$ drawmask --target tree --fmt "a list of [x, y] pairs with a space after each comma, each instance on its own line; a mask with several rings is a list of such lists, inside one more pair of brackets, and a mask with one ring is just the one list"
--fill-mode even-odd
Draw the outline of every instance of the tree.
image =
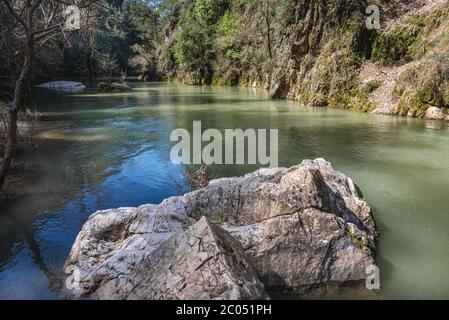
[[113, 75], [114, 71], [118, 70], [118, 66], [116, 58], [114, 54], [113, 54], [110, 49], [107, 53], [103, 54], [100, 55], [99, 59], [100, 65], [102, 70], [106, 72], [107, 76], [107, 80], [110, 85], [112, 82]]
[[[8, 19], [12, 26], [13, 32], [17, 33], [17, 37], [20, 42], [21, 53], [23, 62], [18, 76], [15, 82], [13, 97], [12, 101], [7, 107], [6, 136], [5, 146], [2, 151], [0, 166], [0, 192], [2, 188], [13, 161], [17, 142], [17, 123], [19, 112], [24, 111], [26, 107], [25, 95], [31, 75], [35, 48], [36, 45], [42, 45], [52, 40], [57, 32], [63, 32], [65, 23], [65, 9], [67, 4], [61, 0], [27, 0], [23, 1], [13, 0], [2, 0], [3, 12], [7, 13], [6, 19]], [[79, 8], [89, 8], [96, 0], [84, 0], [77, 4]]]
[[209, 83], [212, 77], [212, 61], [216, 54], [216, 49], [214, 45], [217, 30], [216, 26], [223, 14], [229, 9], [231, 1], [227, 0], [197, 0], [192, 9], [185, 14], [178, 24], [179, 28], [176, 34], [176, 41], [173, 48], [174, 57], [184, 71], [195, 75], [195, 80], [199, 83]]
[[131, 31], [129, 36], [132, 54], [130, 58], [129, 63], [142, 78], [153, 79], [157, 79], [158, 75], [156, 63], [159, 45], [162, 41], [161, 34], [159, 28], [159, 13], [155, 8], [140, 0], [130, 0], [127, 4], [128, 17]]
[[271, 0], [262, 0], [262, 8], [261, 13], [263, 21], [263, 26], [260, 30], [261, 34], [265, 39], [267, 49], [270, 60], [274, 59], [273, 58], [272, 45], [274, 28], [273, 27], [275, 16], [276, 5], [275, 1]]

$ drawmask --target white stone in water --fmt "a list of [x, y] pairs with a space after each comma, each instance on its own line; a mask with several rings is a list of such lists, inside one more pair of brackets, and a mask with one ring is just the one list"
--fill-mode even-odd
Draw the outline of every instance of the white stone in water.
[[80, 82], [70, 81], [51, 81], [53, 82], [48, 82], [37, 85], [36, 86], [36, 87], [41, 88], [52, 90], [67, 92], [75, 93], [80, 92], [82, 92], [85, 88], [84, 84]]
[[444, 108], [430, 107], [429, 107], [426, 112], [426, 119], [433, 120], [442, 120], [446, 117], [445, 116]]

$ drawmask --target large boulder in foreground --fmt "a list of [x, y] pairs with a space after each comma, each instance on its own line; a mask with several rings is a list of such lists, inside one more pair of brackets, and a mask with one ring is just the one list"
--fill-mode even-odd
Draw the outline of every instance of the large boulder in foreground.
[[[350, 178], [332, 168], [331, 164], [322, 159], [304, 161], [300, 165], [289, 168], [263, 169], [242, 177], [217, 179], [211, 182], [208, 187], [177, 197], [167, 199], [159, 205], [145, 205], [138, 208], [123, 208], [97, 212], [89, 218], [76, 240], [66, 264], [67, 271], [79, 270], [80, 276], [79, 283], [83, 292], [97, 298], [200, 299], [230, 299], [263, 297], [263, 290], [253, 276], [253, 269], [271, 296], [311, 294], [316, 289], [366, 280], [365, 268], [376, 263], [374, 257], [378, 233], [370, 208], [362, 199], [362, 194]], [[210, 242], [210, 248], [202, 252], [186, 247], [193, 229], [203, 225], [206, 231], [205, 237], [216, 239]], [[164, 268], [171, 270], [175, 268], [183, 286], [188, 289], [179, 289], [169, 273]], [[226, 259], [226, 248], [232, 248], [238, 263]], [[204, 255], [217, 257], [213, 263], [202, 264]], [[139, 282], [137, 294], [129, 294], [128, 290], [133, 287]], [[202, 276], [198, 277], [193, 266], [201, 265]], [[248, 263], [247, 274], [238, 266]], [[185, 257], [189, 257], [191, 267], [185, 268]], [[174, 259], [175, 252], [182, 252], [179, 259]], [[225, 281], [217, 275], [227, 274]], [[167, 290], [167, 295], [161, 294], [161, 289]]]

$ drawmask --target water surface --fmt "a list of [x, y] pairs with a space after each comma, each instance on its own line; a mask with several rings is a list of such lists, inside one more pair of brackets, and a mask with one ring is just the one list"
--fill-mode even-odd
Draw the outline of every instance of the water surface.
[[[381, 272], [382, 290], [376, 294], [380, 298], [449, 298], [449, 131], [446, 123], [366, 114], [322, 108], [305, 108], [292, 101], [269, 101], [263, 91], [238, 88], [209, 88], [160, 83], [134, 84], [135, 90], [128, 93], [109, 94], [87, 93], [64, 96], [40, 93], [37, 104], [43, 119], [35, 126], [37, 150], [25, 154], [25, 174], [12, 182], [17, 197], [0, 203], [0, 299], [25, 298], [57, 299], [66, 297], [62, 266], [76, 236], [88, 216], [99, 209], [134, 206], [146, 203], [160, 203], [164, 198], [187, 191], [186, 183], [180, 177], [182, 169], [170, 162], [170, 131], [176, 128], [191, 128], [193, 120], [201, 120], [203, 128], [245, 128], [279, 129], [279, 166], [296, 165], [306, 158], [323, 157], [332, 162], [335, 168], [349, 175], [357, 182], [374, 211], [381, 234], [378, 256]], [[212, 167], [215, 177], [240, 175], [255, 170], [256, 166], [223, 165]]]

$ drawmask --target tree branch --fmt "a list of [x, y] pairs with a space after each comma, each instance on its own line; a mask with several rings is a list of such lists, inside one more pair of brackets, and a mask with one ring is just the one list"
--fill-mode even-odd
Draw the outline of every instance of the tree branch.
[[40, 4], [42, 1], [43, 0], [35, 0], [33, 4], [32, 3], [31, 12], [34, 12]]
[[63, 26], [64, 24], [64, 22], [62, 22], [55, 25], [45, 28], [34, 31], [32, 34], [33, 37], [37, 35], [42, 36], [44, 36], [49, 33], [58, 28]]
[[9, 2], [8, 0], [3, 0], [3, 1], [11, 13], [18, 22], [22, 24], [22, 26], [26, 29], [24, 30], [28, 30], [28, 28], [24, 20], [22, 20], [18, 14], [15, 11], [12, 6]]

